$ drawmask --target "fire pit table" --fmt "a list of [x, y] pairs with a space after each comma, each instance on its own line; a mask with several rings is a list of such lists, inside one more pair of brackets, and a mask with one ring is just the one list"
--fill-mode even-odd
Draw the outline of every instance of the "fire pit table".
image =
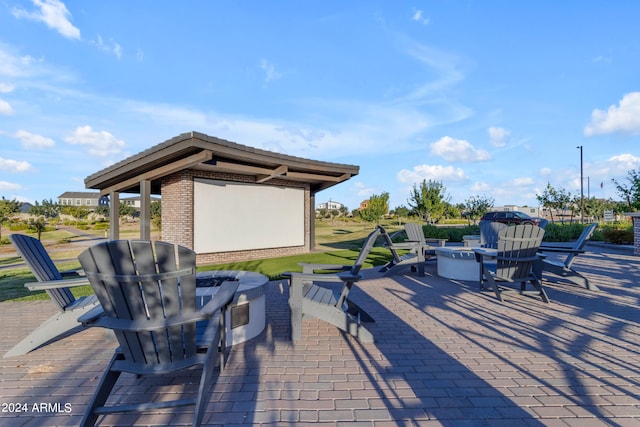
[[480, 281], [480, 269], [474, 253], [471, 247], [437, 247], [435, 250], [437, 257], [437, 271], [439, 276], [455, 280], [472, 281]]
[[233, 345], [244, 342], [257, 336], [264, 330], [266, 321], [266, 299], [265, 294], [268, 277], [260, 273], [236, 270], [215, 270], [196, 273], [196, 292], [197, 302], [199, 306], [206, 304], [217, 291], [221, 283], [229, 280], [238, 281], [239, 285], [230, 309], [227, 313], [227, 345]]

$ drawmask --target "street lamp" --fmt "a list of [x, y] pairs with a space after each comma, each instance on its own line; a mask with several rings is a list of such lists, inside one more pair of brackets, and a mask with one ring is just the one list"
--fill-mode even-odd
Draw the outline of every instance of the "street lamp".
[[583, 181], [583, 146], [577, 146], [577, 147], [580, 151], [580, 177], [581, 197], [580, 201], [581, 201], [580, 205], [581, 213], [581, 223], [584, 224], [584, 197], [583, 186], [584, 188]]

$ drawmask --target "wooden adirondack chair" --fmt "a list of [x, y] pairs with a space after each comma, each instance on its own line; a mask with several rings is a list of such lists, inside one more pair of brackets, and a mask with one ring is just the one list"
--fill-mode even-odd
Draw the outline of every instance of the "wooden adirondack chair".
[[[483, 248], [474, 249], [482, 264], [482, 274], [486, 279], [488, 286], [493, 289], [498, 299], [503, 302], [503, 293], [516, 291], [524, 294], [535, 293], [545, 302], [549, 302], [548, 296], [543, 288], [539, 277], [535, 275], [533, 270], [535, 263], [540, 262], [540, 257], [536, 254], [544, 236], [544, 229], [529, 224], [506, 227], [498, 233], [497, 249]], [[514, 283], [520, 283], [519, 291], [505, 286]], [[526, 285], [530, 281], [536, 291], [526, 291]], [[485, 260], [493, 260], [486, 263]]]
[[88, 280], [76, 271], [70, 272], [60, 272], [39, 240], [32, 237], [20, 234], [11, 234], [9, 239], [32, 273], [40, 283], [28, 283], [29, 290], [45, 290], [52, 300], [58, 306], [58, 312], [42, 324], [5, 354], [4, 358], [9, 357], [23, 355], [81, 325], [78, 321], [78, 317], [90, 311], [98, 314], [101, 310], [97, 298], [93, 295], [75, 299], [69, 288], [73, 286], [89, 285]]
[[[356, 260], [352, 266], [313, 264], [304, 264], [302, 273], [283, 273], [290, 281], [290, 292], [289, 305], [291, 313], [291, 328], [292, 338], [295, 342], [301, 339], [303, 317], [310, 316], [323, 320], [354, 336], [363, 342], [373, 342], [375, 337], [360, 322], [372, 322], [373, 318], [365, 312], [359, 306], [349, 299], [349, 294], [352, 287], [361, 277], [359, 273], [380, 232], [377, 227], [366, 239]], [[323, 287], [321, 283], [343, 283], [342, 289], [338, 292], [327, 287]], [[338, 270], [340, 273], [314, 274], [314, 270]]]
[[[99, 384], [81, 423], [82, 426], [93, 426], [101, 414], [136, 411], [187, 405], [195, 405], [192, 425], [197, 426], [201, 423], [208, 398], [208, 392], [213, 378], [216, 359], [220, 355], [220, 370], [224, 367], [225, 343], [225, 313], [234, 296], [239, 282], [224, 282], [208, 303], [197, 311], [196, 304], [195, 254], [192, 250], [164, 242], [134, 241], [108, 241], [87, 249], [78, 257], [105, 312], [100, 318], [88, 320], [88, 325], [104, 327], [113, 330], [120, 344]], [[196, 398], [138, 404], [123, 404], [104, 406], [122, 371], [140, 375], [154, 375], [171, 373], [194, 366], [202, 366], [202, 372]], [[197, 337], [196, 322], [208, 321], [204, 335]]]
[[584, 252], [584, 247], [593, 234], [599, 223], [592, 223], [584, 229], [577, 241], [571, 246], [555, 246], [543, 245], [538, 249], [542, 252], [562, 253], [567, 255], [564, 261], [549, 260], [545, 258], [542, 263], [542, 269], [549, 272], [566, 279], [578, 285], [586, 288], [590, 290], [600, 290], [597, 286], [593, 284], [585, 277], [573, 268], [573, 263], [578, 255]]
[[495, 221], [480, 220], [479, 224], [480, 234], [480, 246], [484, 248], [497, 248], [498, 233], [509, 225]]
[[[424, 276], [424, 260], [423, 243], [413, 241], [399, 242], [393, 242], [392, 238], [382, 226], [378, 226], [381, 235], [384, 240], [385, 247], [390, 250], [392, 257], [393, 258], [379, 270], [387, 276], [397, 273], [401, 269], [408, 266], [417, 270], [420, 276]], [[400, 251], [409, 251], [400, 256]]]

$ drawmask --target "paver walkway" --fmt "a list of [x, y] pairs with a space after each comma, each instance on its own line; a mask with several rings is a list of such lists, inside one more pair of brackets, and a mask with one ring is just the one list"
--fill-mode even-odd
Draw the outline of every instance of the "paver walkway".
[[[323, 322], [314, 320], [304, 321], [303, 340], [294, 345], [289, 338], [287, 284], [271, 282], [267, 297], [268, 329], [257, 338], [233, 348], [229, 363], [213, 388], [204, 424], [229, 426], [255, 424], [283, 425], [406, 426], [640, 426], [640, 256], [593, 247], [575, 263], [602, 291], [590, 292], [547, 275], [545, 283], [552, 304], [517, 295], [501, 305], [492, 293], [479, 293], [477, 283], [449, 281], [435, 276], [435, 262], [428, 265], [426, 278], [409, 274], [383, 278], [374, 270], [365, 271], [366, 278], [351, 295], [377, 320], [370, 327], [378, 342], [364, 345]], [[50, 344], [22, 357], [0, 360], [0, 426], [76, 426], [116, 344], [99, 329], [86, 330]], [[55, 310], [50, 302], [20, 303], [0, 303], [0, 350], [2, 354]], [[162, 381], [126, 376], [115, 397], [135, 400], [156, 399], [193, 390], [196, 376], [172, 377]], [[186, 407], [179, 412], [118, 415], [103, 419], [103, 426], [189, 425], [192, 410]]]

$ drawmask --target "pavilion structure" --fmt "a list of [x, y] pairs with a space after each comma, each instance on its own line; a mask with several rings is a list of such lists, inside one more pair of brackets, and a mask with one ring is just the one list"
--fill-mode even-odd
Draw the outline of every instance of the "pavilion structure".
[[150, 239], [150, 208], [152, 195], [161, 197], [162, 215], [162, 240], [188, 247], [196, 251], [199, 264], [244, 260], [309, 252], [315, 246], [314, 235], [315, 194], [320, 191], [345, 181], [359, 173], [359, 166], [318, 161], [266, 151], [195, 132], [189, 132], [175, 137], [86, 177], [85, 182], [86, 188], [98, 190], [110, 200], [110, 239], [119, 239], [118, 213], [121, 193], [140, 195], [140, 239]]

